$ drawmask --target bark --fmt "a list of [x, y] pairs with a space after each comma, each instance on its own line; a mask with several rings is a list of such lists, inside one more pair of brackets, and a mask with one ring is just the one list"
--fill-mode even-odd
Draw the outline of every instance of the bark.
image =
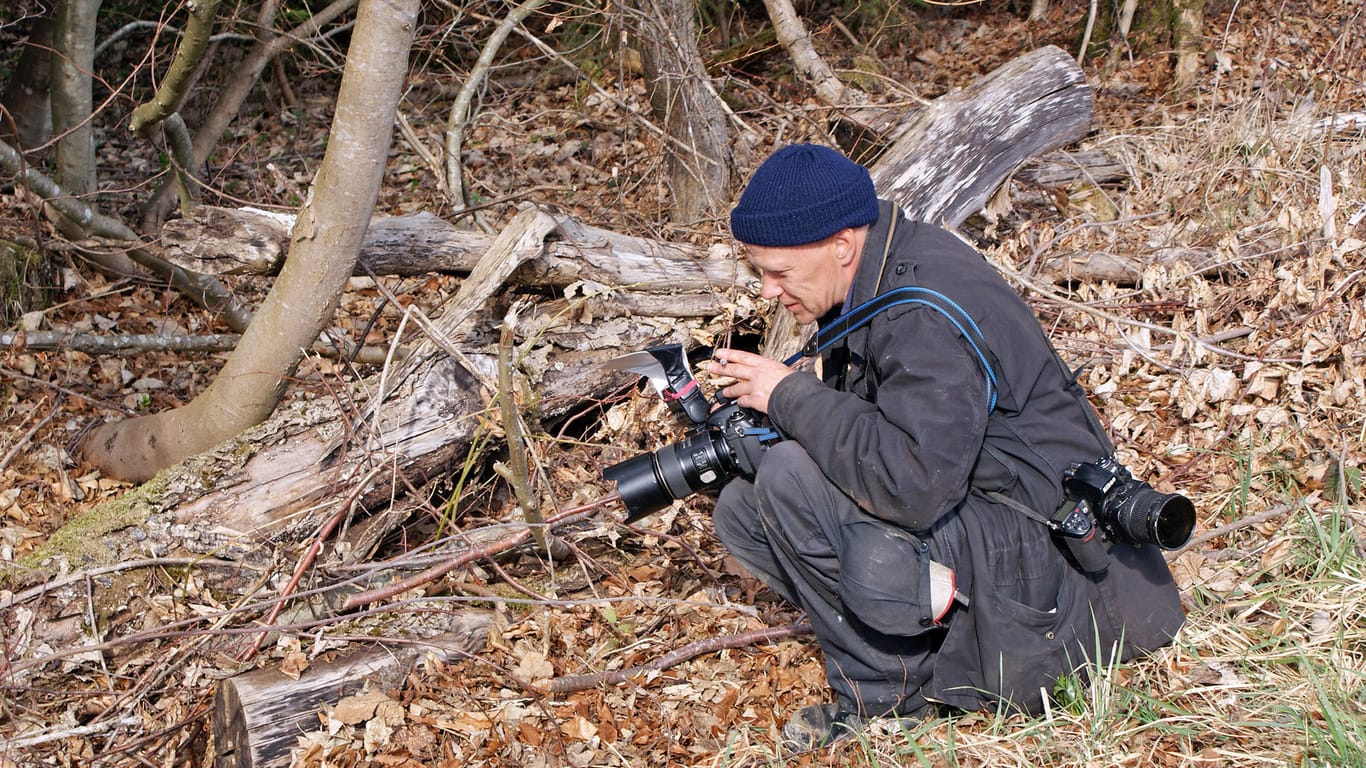
[[85, 460], [112, 476], [144, 482], [163, 468], [202, 451], [267, 418], [279, 402], [303, 354], [332, 317], [346, 281], [351, 274], [379, 190], [414, 31], [417, 0], [371, 0], [363, 4], [349, 50], [327, 151], [295, 228], [290, 258], [238, 347], [209, 388], [184, 408], [97, 427], [83, 447]]
[[716, 218], [730, 182], [731, 166], [726, 108], [713, 86], [697, 47], [692, 0], [635, 0], [636, 15], [648, 92], [654, 115], [664, 126], [670, 141], [665, 143], [672, 222], [679, 227], [693, 227]]
[[50, 52], [54, 22], [53, 16], [47, 15], [36, 20], [21, 55], [12, 72], [0, 97], [0, 105], [6, 115], [0, 125], [0, 140], [11, 141], [21, 150], [33, 149], [46, 142], [52, 131], [52, 119], [50, 89], [52, 67]]
[[1179, 94], [1193, 88], [1203, 65], [1204, 57], [1204, 48], [1201, 37], [1206, 0], [1171, 0], [1175, 12], [1173, 40], [1176, 57], [1173, 91]]
[[51, 102], [54, 133], [58, 136], [55, 180], [58, 185], [73, 195], [86, 196], [96, 189], [95, 154], [93, 139], [91, 74], [93, 69], [96, 23], [101, 0], [62, 0], [57, 4], [53, 40], [54, 54], [51, 59]]

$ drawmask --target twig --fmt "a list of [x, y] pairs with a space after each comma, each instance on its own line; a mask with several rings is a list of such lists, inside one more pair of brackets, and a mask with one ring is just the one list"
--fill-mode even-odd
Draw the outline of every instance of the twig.
[[64, 739], [92, 735], [116, 728], [137, 726], [143, 723], [140, 715], [128, 715], [114, 720], [106, 721], [60, 730], [54, 730], [30, 736], [24, 736], [0, 742], [0, 755], [10, 755], [21, 749]]
[[527, 522], [540, 550], [545, 551], [552, 560], [568, 554], [563, 545], [558, 545], [555, 539], [547, 536], [540, 507], [532, 488], [520, 411], [517, 407], [512, 354], [518, 307], [515, 303], [505, 316], [500, 336], [498, 364], [498, 398], [505, 439], [507, 444], [509, 464], [506, 473], [495, 468], [513, 487], [520, 511]]
[[1295, 506], [1288, 504], [1282, 504], [1252, 516], [1243, 518], [1207, 531], [1198, 536], [1194, 537], [1179, 549], [1169, 552], [1167, 556], [1170, 559], [1209, 541], [1235, 531], [1262, 523], [1282, 516], [1290, 512]]
[[65, 399], [65, 395], [59, 393], [49, 412], [29, 429], [27, 433], [16, 442], [0, 462], [0, 473], [2, 473], [12, 460], [29, 442], [37, 432], [55, 417]]
[[[341, 610], [348, 611], [377, 601], [386, 599], [439, 579], [450, 572], [478, 560], [488, 558], [518, 546], [531, 536], [530, 528], [522, 528], [508, 537], [485, 546], [461, 552], [443, 563], [386, 586], [351, 595], [343, 604]], [[597, 508], [616, 498], [614, 494], [596, 502], [567, 510], [551, 517], [545, 521], [545, 528], [549, 530], [556, 527], [588, 519], [595, 513]]]
[[475, 93], [483, 87], [485, 78], [494, 58], [512, 31], [528, 16], [547, 0], [526, 0], [512, 9], [488, 38], [474, 66], [468, 74], [463, 85], [452, 106], [447, 122], [444, 151], [445, 169], [445, 187], [451, 207], [456, 211], [466, 207], [462, 174], [461, 153], [465, 126], [468, 122], [471, 104]]
[[368, 482], [382, 470], [383, 464], [374, 468], [355, 484], [350, 494], [338, 507], [313, 538], [308, 548], [297, 564], [290, 581], [280, 590], [279, 599], [274, 605], [262, 623], [267, 627], [255, 642], [251, 643], [241, 661], [248, 661], [256, 655], [269, 632], [269, 627], [278, 617], [285, 603], [285, 599], [291, 595], [304, 574], [312, 565], [325, 540], [330, 536], [332, 532], [359, 502], [359, 498], [363, 490], [368, 487]]
[[562, 694], [584, 690], [602, 685], [615, 685], [647, 672], [663, 670], [703, 654], [710, 653], [725, 649], [772, 642], [811, 633], [810, 623], [801, 622], [693, 642], [646, 664], [617, 670], [555, 678], [546, 687], [547, 693]]

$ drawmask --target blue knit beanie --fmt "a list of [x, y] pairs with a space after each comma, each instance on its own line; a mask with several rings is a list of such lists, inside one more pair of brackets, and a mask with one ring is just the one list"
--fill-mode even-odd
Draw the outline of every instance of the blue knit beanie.
[[862, 226], [876, 221], [879, 215], [879, 205], [869, 172], [836, 150], [813, 144], [794, 144], [776, 151], [756, 170], [731, 215], [732, 237], [743, 243], [774, 247], [804, 245], [822, 240], [845, 228]]

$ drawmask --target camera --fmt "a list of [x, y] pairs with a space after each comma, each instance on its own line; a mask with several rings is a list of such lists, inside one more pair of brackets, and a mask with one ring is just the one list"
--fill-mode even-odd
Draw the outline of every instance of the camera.
[[696, 427], [682, 439], [652, 452], [638, 455], [610, 467], [603, 473], [606, 479], [615, 482], [628, 514], [625, 522], [631, 522], [660, 510], [677, 500], [701, 491], [718, 488], [737, 475], [752, 479], [769, 443], [780, 438], [761, 414], [718, 395], [714, 403], [707, 400], [687, 366], [687, 360], [680, 345], [666, 345], [612, 360], [608, 366], [648, 376], [673, 412], [686, 418]]
[[1195, 507], [1184, 495], [1159, 493], [1146, 482], [1135, 479], [1125, 467], [1111, 456], [1097, 461], [1072, 464], [1064, 473], [1063, 486], [1068, 501], [1055, 518], [1054, 528], [1066, 539], [1072, 552], [1084, 570], [1096, 571], [1104, 569], [1103, 548], [1084, 546], [1096, 540], [1097, 528], [1107, 538], [1132, 544], [1154, 544], [1165, 550], [1179, 549], [1189, 540], [1195, 523]]

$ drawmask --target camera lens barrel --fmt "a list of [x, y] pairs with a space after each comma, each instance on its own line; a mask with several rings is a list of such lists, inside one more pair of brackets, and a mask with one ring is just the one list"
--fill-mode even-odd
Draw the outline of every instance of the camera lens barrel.
[[618, 490], [628, 512], [627, 523], [663, 509], [674, 500], [681, 499], [733, 476], [736, 466], [719, 434], [711, 430], [702, 430], [652, 453], [641, 454], [611, 467], [604, 472], [604, 478], [617, 483]]
[[1166, 550], [1175, 550], [1185, 545], [1190, 538], [1195, 524], [1195, 511], [1193, 503], [1181, 494], [1161, 494], [1145, 484], [1134, 484], [1139, 486], [1112, 505], [1114, 526], [1134, 542], [1155, 544]]
[[627, 512], [626, 522], [631, 522], [651, 514], [669, 505], [673, 499], [666, 484], [659, 477], [656, 453], [643, 453], [608, 468], [603, 473], [607, 480], [615, 482]]

